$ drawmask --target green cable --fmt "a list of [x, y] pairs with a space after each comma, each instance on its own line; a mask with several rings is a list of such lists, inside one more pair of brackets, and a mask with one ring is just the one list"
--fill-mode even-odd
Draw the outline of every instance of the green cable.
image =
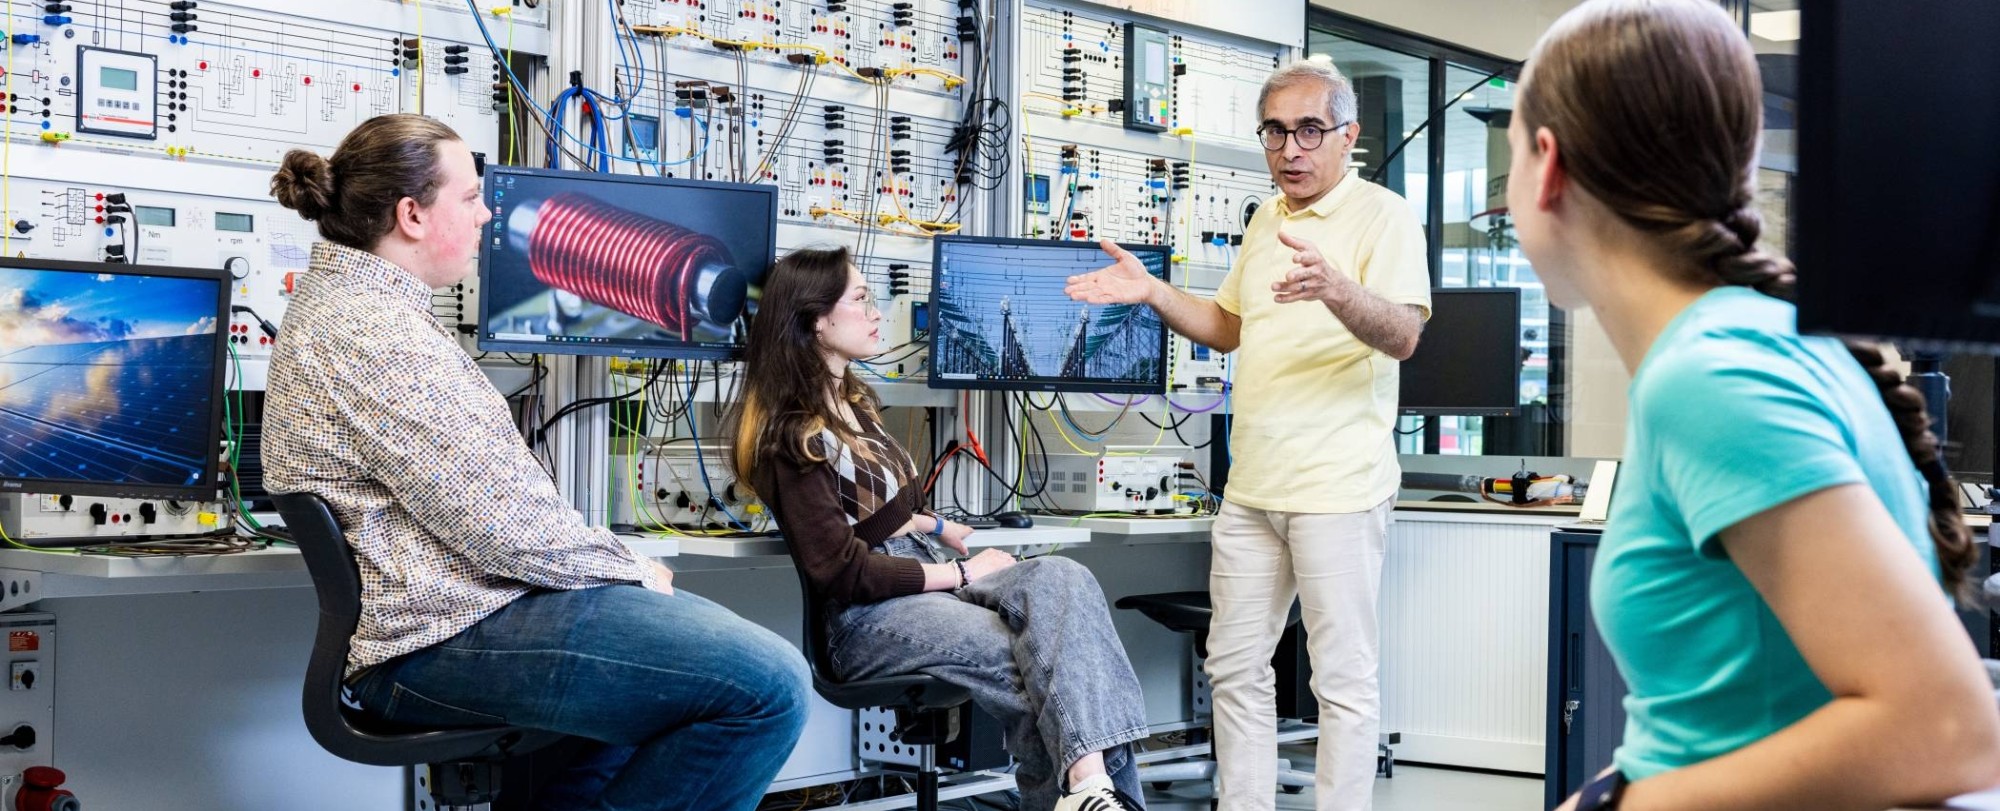
[[237, 400], [233, 410], [230, 404], [230, 392], [225, 392], [223, 399], [224, 413], [224, 428], [230, 440], [230, 481], [235, 511], [255, 532], [262, 533], [266, 528], [251, 515], [245, 506], [240, 487], [240, 461], [242, 444], [244, 408], [242, 403], [243, 383], [244, 379], [240, 357], [232, 344], [224, 337], [225, 345], [233, 362], [235, 385], [231, 388]]

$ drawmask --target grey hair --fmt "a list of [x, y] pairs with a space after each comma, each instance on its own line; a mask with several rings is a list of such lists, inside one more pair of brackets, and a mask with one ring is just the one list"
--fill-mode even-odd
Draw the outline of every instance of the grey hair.
[[1265, 104], [1273, 92], [1303, 83], [1316, 81], [1322, 84], [1327, 92], [1331, 118], [1328, 125], [1340, 125], [1357, 120], [1357, 101], [1352, 83], [1334, 65], [1330, 58], [1324, 55], [1315, 55], [1285, 66], [1272, 73], [1261, 87], [1257, 102], [1257, 110], [1260, 121], [1264, 119]]

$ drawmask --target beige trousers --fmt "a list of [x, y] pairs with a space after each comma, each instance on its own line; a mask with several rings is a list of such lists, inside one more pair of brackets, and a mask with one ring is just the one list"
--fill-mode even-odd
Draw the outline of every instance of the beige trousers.
[[1275, 807], [1276, 779], [1275, 675], [1270, 663], [1295, 594], [1300, 599], [1313, 672], [1311, 686], [1318, 703], [1320, 728], [1316, 772], [1317, 811], [1367, 811], [1371, 806], [1379, 723], [1378, 662], [1378, 598], [1392, 498], [1364, 513], [1310, 514], [1257, 510], [1226, 501], [1212, 528], [1211, 595], [1213, 610], [1205, 669], [1212, 683], [1220, 808], [1224, 811], [1267, 811]]

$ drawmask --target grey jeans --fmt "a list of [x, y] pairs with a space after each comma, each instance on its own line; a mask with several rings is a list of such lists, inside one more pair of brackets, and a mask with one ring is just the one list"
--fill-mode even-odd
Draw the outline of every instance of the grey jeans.
[[[1061, 556], [1024, 560], [956, 592], [932, 592], [849, 606], [833, 614], [829, 622], [830, 657], [838, 678], [846, 680], [921, 672], [970, 689], [973, 702], [1004, 725], [1006, 750], [1015, 758], [1023, 811], [1049, 811], [1059, 798], [1068, 764], [1101, 750], [1116, 787], [1134, 799], [1143, 796], [1129, 743], [1147, 736], [1141, 688], [1111, 622], [1105, 599], [1094, 577], [1082, 565]], [[948, 560], [924, 535], [888, 539], [879, 552], [935, 563]]]

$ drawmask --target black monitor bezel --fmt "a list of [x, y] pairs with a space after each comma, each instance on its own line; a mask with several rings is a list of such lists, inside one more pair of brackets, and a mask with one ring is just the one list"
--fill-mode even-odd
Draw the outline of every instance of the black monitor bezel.
[[[1927, 4], [1923, 20], [1885, 28], [1884, 19], [1904, 20], [1903, 9], [1851, 0], [1820, 0], [1803, 4], [1797, 55], [1797, 169], [1789, 200], [1790, 255], [1799, 267], [1795, 292], [1797, 330], [1807, 334], [1829, 334], [1895, 343], [1906, 351], [2000, 354], [2000, 229], [1957, 230], [1962, 226], [1937, 212], [1995, 211], [2000, 199], [1988, 181], [1996, 173], [1990, 160], [1967, 166], [1954, 158], [1965, 152], [1991, 153], [1991, 144], [1977, 139], [1994, 126], [1990, 109], [1964, 96], [1955, 82], [1934, 79], [1964, 75], [1948, 59], [1904, 58], [1895, 72], [1883, 73], [1870, 63], [1959, 44], [1923, 36], [1941, 21], [1965, 33], [1987, 30], [1999, 9], [1969, 2]], [[1890, 95], [1920, 106], [1943, 118], [1917, 123], [1881, 112], [1879, 100]], [[1881, 160], [1885, 140], [1901, 148], [1890, 161]], [[1954, 60], [1988, 52], [1951, 50]], [[1927, 133], [1935, 141], [1908, 141], [1911, 133]], [[1960, 286], [1983, 271], [1986, 283]]]
[[[1404, 380], [1399, 367], [1398, 415], [1410, 416], [1513, 417], [1521, 412], [1520, 395], [1521, 365], [1517, 362], [1513, 367], [1512, 398], [1515, 404], [1505, 407], [1405, 407], [1401, 397]], [[1504, 295], [1513, 300], [1514, 305], [1510, 310], [1514, 315], [1511, 346], [1518, 352], [1522, 326], [1521, 310], [1522, 290], [1511, 287], [1458, 287], [1454, 288], [1432, 288], [1433, 312], [1437, 298], [1469, 294]]]
[[193, 485], [168, 485], [44, 478], [0, 476], [0, 493], [85, 495], [94, 496], [210, 502], [219, 499], [221, 487], [222, 419], [229, 372], [226, 326], [230, 323], [231, 280], [227, 271], [219, 269], [103, 263], [0, 257], [0, 270], [46, 270], [122, 276], [146, 276], [214, 281], [217, 293], [212, 363], [214, 369], [210, 389], [208, 431], [204, 444], [210, 451], [205, 455], [201, 481]]
[[[1163, 323], [1160, 333], [1159, 354], [1162, 360], [1156, 381], [1144, 383], [1115, 383], [1103, 382], [1077, 383], [1058, 381], [1014, 381], [943, 379], [933, 371], [925, 377], [931, 389], [1091, 394], [1153, 395], [1165, 394], [1172, 358], [1168, 356], [1169, 330]], [[1097, 242], [954, 235], [940, 235], [933, 239], [932, 264], [933, 279], [928, 302], [932, 322], [928, 350], [936, 357], [943, 335], [936, 325], [939, 304], [935, 275], [942, 266], [946, 247], [955, 244], [971, 244], [1073, 250], [1082, 249], [1102, 251]], [[1163, 255], [1161, 280], [1172, 284], [1172, 252], [1168, 246], [1133, 243], [1118, 243], [1121, 248], [1133, 253], [1152, 252]], [[1106, 256], [1105, 265], [1112, 261]]]
[[[478, 297], [479, 324], [474, 341], [480, 350], [540, 354], [710, 361], [739, 359], [745, 349], [741, 342], [725, 346], [698, 345], [685, 342], [661, 342], [654, 348], [599, 344], [574, 344], [558, 342], [513, 341], [487, 337], [486, 325], [490, 322], [492, 253], [488, 239], [496, 225], [489, 223], [481, 238], [478, 273], [480, 283]], [[776, 259], [778, 190], [774, 185], [507, 166], [488, 166], [482, 186], [482, 202], [492, 209], [495, 184], [501, 176], [521, 176], [607, 183], [623, 183], [707, 190], [757, 193], [767, 198], [770, 216], [763, 222], [766, 243], [772, 246], [772, 256], [764, 258], [767, 265]], [[501, 222], [496, 209], [494, 223]]]

